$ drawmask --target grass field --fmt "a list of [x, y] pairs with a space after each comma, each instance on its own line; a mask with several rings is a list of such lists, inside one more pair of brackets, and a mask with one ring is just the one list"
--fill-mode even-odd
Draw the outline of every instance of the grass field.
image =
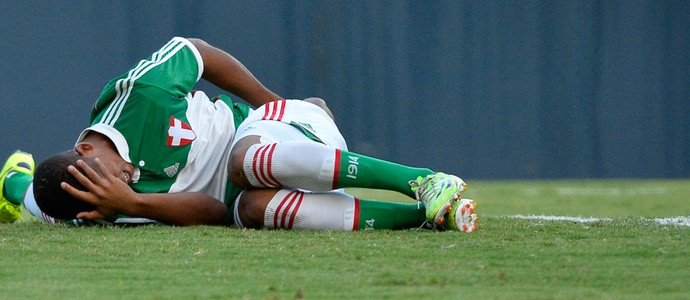
[[[686, 223], [690, 212], [690, 181], [486, 181], [473, 183], [465, 196], [477, 199], [481, 222], [479, 231], [472, 234], [418, 230], [349, 232], [256, 231], [214, 227], [181, 228], [158, 226], [127, 228], [79, 228], [28, 222], [0, 225], [0, 246], [3, 256], [0, 272], [0, 299], [93, 298], [112, 299], [534, 299], [682, 299], [690, 296], [690, 226]], [[400, 199], [396, 194], [352, 191], [371, 198]], [[549, 216], [573, 217], [561, 221]], [[670, 220], [676, 225], [661, 224]]]

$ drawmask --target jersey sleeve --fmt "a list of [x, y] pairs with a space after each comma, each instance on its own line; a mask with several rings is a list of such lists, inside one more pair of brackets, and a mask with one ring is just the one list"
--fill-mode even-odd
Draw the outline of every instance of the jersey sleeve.
[[95, 117], [115, 102], [128, 97], [134, 88], [153, 87], [170, 94], [174, 97], [182, 98], [193, 89], [203, 73], [203, 60], [198, 50], [189, 40], [179, 37], [175, 37], [157, 51], [152, 54], [146, 59], [139, 61], [133, 68], [110, 81], [104, 88], [91, 111], [91, 123]]
[[203, 71], [203, 61], [196, 47], [192, 44], [186, 38], [175, 37], [158, 51], [151, 55], [144, 63], [144, 67], [139, 67], [141, 76], [138, 79], [139, 84], [143, 84], [157, 87], [163, 90], [177, 95], [183, 97], [192, 90], [200, 78]]

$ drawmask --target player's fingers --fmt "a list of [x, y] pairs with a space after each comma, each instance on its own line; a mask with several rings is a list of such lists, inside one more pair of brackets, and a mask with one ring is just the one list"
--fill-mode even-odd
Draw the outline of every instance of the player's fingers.
[[76, 215], [76, 218], [81, 219], [86, 219], [90, 220], [103, 219], [106, 217], [99, 212], [97, 211], [87, 211], [85, 212], [81, 212]]
[[[98, 172], [97, 172], [90, 166], [84, 161], [80, 159], [81, 160], [77, 160], [77, 164], [84, 172], [91, 181], [95, 183], [98, 183], [101, 178], [101, 177]], [[95, 160], [98, 166], [98, 158], [95, 159]]]
[[108, 169], [105, 164], [104, 164], [100, 158], [95, 158], [94, 161], [99, 169], [102, 177], [112, 179], [114, 176]]
[[67, 192], [67, 193], [80, 200], [93, 204], [94, 200], [95, 202], [95, 198], [91, 193], [84, 191], [82, 191], [65, 182], [61, 182], [61, 188]]
[[[84, 186], [87, 190], [92, 191], [94, 190], [95, 186], [91, 179], [90, 179], [85, 175], [77, 169], [77, 167], [71, 165], [69, 166], [68, 167], [68, 172], [80, 183]], [[86, 171], [83, 167], [82, 170]], [[80, 164], [78, 160], [77, 164]], [[88, 168], [88, 165], [85, 166]]]

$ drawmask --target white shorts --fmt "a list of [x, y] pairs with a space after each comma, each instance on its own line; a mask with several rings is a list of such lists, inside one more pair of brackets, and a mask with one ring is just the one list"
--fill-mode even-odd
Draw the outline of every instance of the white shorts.
[[284, 117], [279, 120], [265, 120], [264, 116], [267, 110], [265, 106], [277, 106], [276, 101], [262, 106], [251, 112], [247, 118], [238, 128], [233, 141], [232, 146], [244, 137], [254, 135], [261, 137], [261, 143], [275, 143], [300, 140], [309, 141], [314, 141], [303, 131], [306, 131], [320, 140], [324, 144], [343, 150], [347, 150], [347, 145], [345, 140], [334, 122], [326, 112], [318, 106], [311, 103], [298, 100], [288, 100], [282, 101], [279, 108], [282, 109]]

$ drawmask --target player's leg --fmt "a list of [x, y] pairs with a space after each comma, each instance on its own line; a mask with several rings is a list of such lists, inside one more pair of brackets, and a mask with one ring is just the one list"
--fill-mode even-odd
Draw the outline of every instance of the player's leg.
[[[428, 220], [440, 225], [445, 221], [444, 217], [450, 208], [451, 202], [459, 200], [460, 194], [466, 187], [465, 183], [458, 177], [441, 173], [435, 173], [430, 169], [407, 166], [348, 151], [345, 141], [328, 113], [316, 106], [298, 101], [281, 101], [257, 109], [263, 118], [245, 123], [238, 129], [232, 148], [229, 166], [229, 175], [234, 184], [244, 188], [276, 188], [285, 187], [305, 189], [315, 191], [326, 191], [348, 187], [355, 187], [396, 191], [417, 199], [425, 204]], [[264, 118], [273, 119], [275, 115], [290, 116], [291, 123], [268, 121]]]
[[[326, 191], [348, 187], [380, 189], [395, 191], [402, 193], [414, 198], [415, 194], [410, 188], [409, 181], [435, 173], [429, 169], [406, 166], [348, 151], [343, 150], [307, 139], [280, 141], [273, 143], [261, 143], [261, 136], [249, 136], [241, 139], [233, 148], [231, 156], [231, 178], [234, 183], [246, 188], [255, 187], [264, 188], [288, 187], [305, 189], [315, 191]], [[274, 122], [269, 126], [286, 126], [289, 130], [290, 125]]]
[[25, 195], [33, 179], [33, 174], [35, 167], [33, 157], [27, 152], [17, 151], [8, 158], [0, 172], [0, 223], [6, 223], [15, 221], [21, 219], [21, 206]]
[[399, 229], [421, 227], [425, 222], [425, 208], [419, 205], [372, 200], [359, 199], [340, 191], [320, 192], [306, 192], [298, 190], [282, 189], [255, 189], [243, 192], [237, 199], [234, 207], [235, 223], [241, 228], [251, 228], [329, 230]]
[[[231, 180], [239, 186], [246, 188], [274, 188], [287, 187], [305, 189], [315, 191], [326, 191], [349, 187], [391, 190], [396, 191], [423, 202], [427, 210], [427, 219], [437, 224], [443, 223], [452, 201], [457, 201], [466, 187], [465, 183], [458, 177], [441, 173], [435, 173], [429, 169], [407, 166], [340, 149], [313, 141], [297, 139], [270, 143], [263, 143], [264, 136], [244, 136], [235, 144], [231, 153], [230, 174]], [[279, 126], [291, 129], [289, 125], [273, 122], [267, 126]], [[279, 136], [286, 136], [287, 132]]]

